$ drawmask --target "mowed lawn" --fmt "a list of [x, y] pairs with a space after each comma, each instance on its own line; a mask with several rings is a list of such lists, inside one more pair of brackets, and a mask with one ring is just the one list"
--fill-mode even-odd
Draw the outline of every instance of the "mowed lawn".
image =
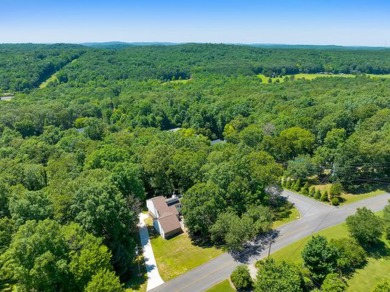
[[344, 202], [341, 204], [343, 205], [353, 203], [357, 201], [369, 198], [375, 196], [385, 193], [383, 190], [376, 190], [368, 193], [358, 194], [345, 193], [340, 196], [344, 199]]
[[205, 291], [208, 292], [232, 292], [236, 291], [230, 284], [228, 280], [225, 280], [219, 283], [207, 290]]
[[[383, 237], [384, 246], [382, 256], [378, 257], [368, 257], [368, 261], [364, 268], [356, 270], [356, 271], [351, 278], [347, 280], [348, 287], [347, 291], [360, 292], [372, 291], [377, 284], [387, 280], [390, 281], [390, 242]], [[305, 245], [311, 237], [311, 235], [277, 251], [270, 256], [277, 260], [283, 260], [301, 265], [303, 264], [301, 254]], [[333, 227], [328, 228], [317, 233], [314, 235], [324, 235], [328, 240], [341, 238], [349, 236], [346, 224], [342, 223]], [[378, 215], [382, 214], [380, 211]]]
[[163, 239], [161, 236], [151, 237], [151, 242], [159, 271], [161, 276], [164, 281], [167, 281], [180, 275], [198, 266], [207, 262], [223, 253], [223, 250], [212, 247], [201, 247], [193, 245], [190, 239], [186, 233], [184, 233], [168, 240]]

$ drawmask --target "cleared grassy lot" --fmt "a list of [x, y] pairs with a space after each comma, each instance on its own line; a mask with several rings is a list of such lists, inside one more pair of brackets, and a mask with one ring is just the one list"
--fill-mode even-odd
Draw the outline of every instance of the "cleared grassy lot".
[[51, 84], [49, 83], [58, 81], [58, 79], [56, 75], [57, 74], [54, 74], [51, 76], [45, 81], [39, 85], [39, 88], [42, 89], [48, 86], [48, 84]]
[[223, 253], [223, 250], [212, 247], [201, 247], [193, 245], [190, 239], [186, 233], [184, 233], [168, 240], [163, 239], [161, 236], [151, 236], [151, 241], [159, 272], [163, 280], [167, 281], [180, 275], [198, 266], [207, 262]]
[[[286, 76], [289, 80], [300, 80], [298, 79], [312, 80], [318, 78], [325, 78], [330, 77], [332, 78], [336, 77], [347, 78], [352, 78], [356, 77], [356, 75], [350, 74], [327, 74], [305, 73], [298, 73], [300, 74], [290, 75], [285, 75], [282, 77], [277, 77], [271, 78], [266, 76], [262, 74], [258, 74], [257, 77], [261, 79], [263, 83], [280, 83], [285, 82], [285, 81]], [[386, 75], [379, 75], [369, 74], [370, 77], [375, 77], [390, 78], [390, 75], [390, 74]], [[271, 80], [273, 82], [270, 82], [270, 78]], [[385, 77], [385, 76], [389, 76], [389, 77]]]
[[219, 283], [207, 290], [205, 291], [208, 292], [232, 292], [236, 291], [230, 284], [228, 280], [225, 280]]
[[295, 79], [301, 79], [312, 80], [317, 78], [332, 77], [338, 77], [353, 78], [356, 76], [352, 74], [313, 74], [302, 73], [294, 75]]
[[375, 74], [365, 74], [368, 76], [372, 78], [378, 78], [376, 79], [385, 78], [390, 78], [390, 74], [379, 74], [381, 75], [377, 74], [379, 75]]

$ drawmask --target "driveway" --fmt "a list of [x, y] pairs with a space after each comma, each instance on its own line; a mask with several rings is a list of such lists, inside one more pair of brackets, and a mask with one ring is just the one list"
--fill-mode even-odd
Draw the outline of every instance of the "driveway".
[[[280, 227], [275, 230], [276, 237], [274, 239], [271, 252], [274, 252], [296, 241], [321, 230], [344, 222], [347, 217], [355, 213], [357, 208], [366, 207], [376, 212], [382, 210], [390, 198], [390, 194], [388, 193], [363, 200], [341, 207], [332, 207], [319, 202], [289, 191], [284, 191], [283, 196], [288, 197], [289, 201], [293, 202], [299, 211], [302, 212], [300, 219], [287, 224]], [[255, 242], [253, 246], [249, 247], [247, 253], [234, 257], [230, 254], [226, 253], [162, 285], [154, 289], [153, 292], [162, 291], [204, 291], [216, 284], [229, 277], [231, 273], [238, 265], [243, 263], [248, 264], [252, 274], [254, 271], [254, 263], [259, 260], [267, 256], [269, 244], [268, 243], [269, 237]]]
[[143, 250], [143, 254], [146, 268], [147, 272], [147, 291], [151, 290], [163, 284], [164, 282], [159, 274], [151, 243], [150, 240], [148, 230], [146, 225], [144, 221], [149, 215], [141, 213], [139, 215], [139, 232], [141, 243]]

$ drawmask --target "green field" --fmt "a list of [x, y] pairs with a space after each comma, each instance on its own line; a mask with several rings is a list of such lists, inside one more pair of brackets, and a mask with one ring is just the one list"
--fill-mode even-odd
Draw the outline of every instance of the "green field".
[[[282, 77], [276, 77], [272, 78], [271, 77], [272, 83], [280, 83], [285, 82], [285, 77], [287, 77], [290, 81], [293, 75], [293, 79], [298, 80], [303, 80], [301, 79], [309, 80], [313, 80], [317, 78], [325, 78], [330, 77], [332, 78], [337, 77], [348, 78], [352, 78], [356, 77], [356, 75], [350, 74], [326, 74], [306, 73], [298, 73], [300, 74], [290, 75], [286, 75]], [[261, 79], [263, 83], [269, 83], [269, 81], [270, 77], [268, 77], [262, 74], [258, 74], [257, 77]], [[390, 73], [389, 75], [376, 75], [370, 74], [371, 77], [375, 77], [379, 76], [385, 78], [390, 78]], [[389, 77], [383, 77], [385, 76], [389, 76]]]
[[390, 78], [390, 74], [379, 74], [381, 75], [377, 74], [379, 75], [375, 74], [366, 74], [366, 76], [369, 76], [371, 78], [381, 79], [382, 78]]
[[236, 291], [230, 284], [228, 280], [225, 280], [219, 283], [207, 290], [205, 291], [208, 292], [232, 292]]
[[312, 80], [317, 78], [321, 78], [332, 77], [332, 78], [337, 77], [349, 78], [353, 78], [356, 76], [352, 74], [315, 74], [313, 73], [309, 74], [305, 73], [302, 73], [294, 75], [295, 79], [301, 79]]
[[[386, 280], [390, 280], [390, 255], [389, 257], [390, 242], [383, 238], [385, 246], [381, 252], [382, 256], [369, 257], [365, 267], [356, 271], [350, 279], [347, 279], [348, 291], [356, 291], [360, 292], [371, 291], [377, 284]], [[301, 251], [302, 252], [305, 245], [311, 237], [311, 235], [277, 251], [270, 256], [277, 260], [283, 260], [302, 265]], [[332, 227], [326, 229], [314, 234], [315, 235], [324, 235], [328, 240], [341, 238], [349, 236], [346, 224], [342, 222], [342, 224]]]
[[53, 74], [53, 75], [49, 77], [49, 78], [39, 85], [39, 88], [42, 89], [48, 86], [48, 84], [50, 84], [52, 82], [58, 81], [56, 74]]
[[[267, 83], [268, 85], [270, 77], [268, 77], [262, 74], [258, 74], [257, 77], [261, 79], [263, 83]], [[273, 83], [280, 82], [284, 82], [284, 77], [274, 77], [276, 78], [271, 78], [272, 82]]]
[[168, 240], [163, 239], [161, 236], [151, 236], [151, 242], [158, 267], [160, 275], [165, 282], [180, 275], [198, 266], [207, 262], [223, 253], [223, 250], [212, 247], [201, 247], [193, 245], [190, 239], [186, 233], [184, 233]]
[[[290, 75], [285, 75], [282, 77], [277, 77], [271, 78], [273, 84], [274, 83], [280, 83], [285, 82], [285, 77], [289, 77], [288, 78], [290, 81], [293, 75], [293, 79], [298, 80], [313, 80], [319, 78], [333, 78], [337, 77], [346, 78], [354, 78], [357, 76], [353, 74], [328, 74], [306, 73], [298, 73], [300, 74]], [[386, 78], [386, 79], [390, 78], [390, 74], [365, 74], [365, 76], [367, 76], [371, 78], [376, 79]], [[269, 81], [270, 77], [268, 77], [262, 74], [258, 74], [257, 77], [261, 79], [263, 83], [269, 83]]]

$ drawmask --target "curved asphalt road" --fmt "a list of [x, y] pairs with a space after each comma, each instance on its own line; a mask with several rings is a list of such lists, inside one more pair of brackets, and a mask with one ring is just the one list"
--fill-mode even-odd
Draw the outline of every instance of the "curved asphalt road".
[[[345, 221], [348, 216], [354, 214], [357, 208], [366, 207], [375, 212], [382, 210], [390, 198], [390, 194], [388, 193], [363, 200], [341, 207], [333, 207], [289, 191], [284, 191], [283, 196], [287, 197], [295, 206], [301, 214], [301, 218], [288, 224], [282, 226], [275, 230], [277, 234], [272, 244], [272, 253], [296, 241], [323, 229], [336, 225]], [[249, 264], [252, 275], [255, 272], [254, 263], [258, 260], [267, 256], [269, 245], [267, 239], [261, 239], [256, 242], [252, 242], [246, 253], [242, 254], [236, 259], [229, 253], [224, 254], [152, 290], [153, 292], [164, 291], [203, 291], [211, 287], [221, 281], [229, 277], [231, 273], [237, 265], [244, 263]]]

